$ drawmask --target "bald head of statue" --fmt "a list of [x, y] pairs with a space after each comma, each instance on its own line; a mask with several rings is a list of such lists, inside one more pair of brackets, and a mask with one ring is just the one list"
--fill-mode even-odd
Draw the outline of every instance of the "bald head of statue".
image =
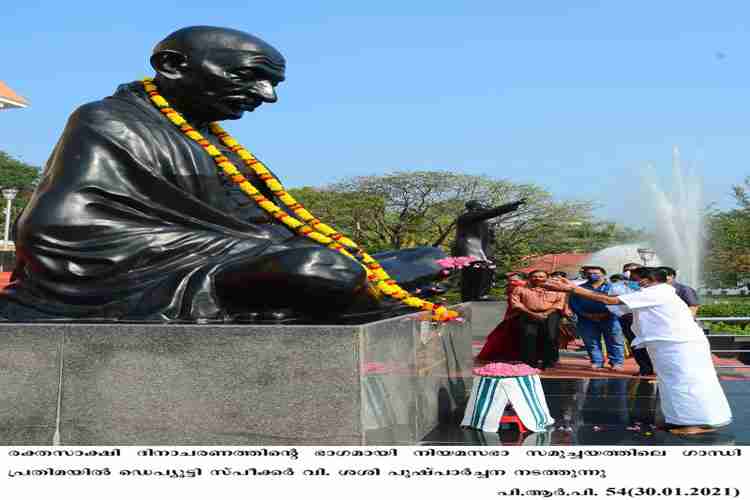
[[276, 86], [285, 79], [285, 59], [274, 47], [254, 36], [234, 29], [203, 26], [182, 28], [171, 34], [155, 46], [150, 63], [157, 73], [156, 83], [164, 97], [190, 121], [197, 125], [213, 121], [241, 118], [245, 111], [253, 111], [264, 102], [272, 103], [277, 101]]

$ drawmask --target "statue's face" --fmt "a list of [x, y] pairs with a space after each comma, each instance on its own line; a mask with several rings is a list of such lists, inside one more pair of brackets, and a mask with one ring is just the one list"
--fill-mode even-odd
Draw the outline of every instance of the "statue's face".
[[158, 74], [157, 79], [168, 99], [173, 99], [178, 110], [186, 114], [189, 119], [204, 122], [241, 118], [245, 111], [252, 111], [265, 102], [271, 103], [277, 100], [275, 88], [285, 77], [285, 58], [272, 46], [253, 35], [232, 29], [202, 26], [180, 29], [157, 44], [150, 62]]
[[269, 56], [260, 51], [222, 49], [195, 53], [188, 56], [188, 71], [184, 72], [180, 81], [180, 86], [194, 113], [202, 118], [213, 121], [241, 118], [245, 111], [253, 111], [264, 102], [271, 103], [276, 102], [277, 98], [275, 88], [284, 78], [284, 66], [269, 63]]

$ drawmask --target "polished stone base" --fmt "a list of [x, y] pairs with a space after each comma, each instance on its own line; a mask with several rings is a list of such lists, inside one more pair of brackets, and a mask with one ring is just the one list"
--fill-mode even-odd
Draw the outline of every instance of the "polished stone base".
[[712, 433], [689, 436], [674, 435], [662, 429], [664, 422], [661, 412], [656, 381], [644, 378], [634, 377], [630, 378], [616, 378], [542, 379], [546, 400], [555, 423], [544, 432], [520, 434], [515, 427], [493, 433], [461, 428], [460, 421], [441, 425], [422, 440], [422, 444], [435, 446], [454, 445], [502, 445], [547, 446], [551, 445], [610, 446], [701, 446], [718, 445], [723, 446], [750, 445], [750, 380], [723, 380], [721, 384], [732, 409], [733, 419], [731, 424]]
[[435, 325], [418, 313], [357, 326], [88, 324], [0, 324], [0, 445], [51, 445], [54, 440], [64, 445], [156, 445], [415, 444], [442, 422], [449, 422], [462, 412], [469, 389], [461, 375], [471, 368], [471, 308], [461, 305], [465, 322]]
[[472, 316], [472, 335], [476, 341], [484, 341], [488, 334], [501, 322], [508, 304], [504, 301], [482, 301], [480, 302], [471, 302], [466, 305], [471, 308]]

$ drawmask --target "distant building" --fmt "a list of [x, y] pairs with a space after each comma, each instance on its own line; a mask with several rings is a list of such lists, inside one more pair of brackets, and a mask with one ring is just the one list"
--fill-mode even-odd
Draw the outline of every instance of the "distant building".
[[26, 108], [29, 104], [28, 100], [18, 94], [2, 81], [0, 81], [0, 111], [8, 109], [19, 108]]

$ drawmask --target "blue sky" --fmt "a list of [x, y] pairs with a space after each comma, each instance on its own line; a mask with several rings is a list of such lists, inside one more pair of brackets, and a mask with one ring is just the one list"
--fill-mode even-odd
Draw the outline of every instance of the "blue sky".
[[0, 112], [0, 148], [31, 163], [43, 165], [73, 108], [112, 93], [117, 85], [151, 74], [148, 59], [153, 44], [178, 27], [201, 24], [231, 27], [255, 33], [277, 47], [288, 60], [288, 79], [279, 87], [280, 101], [225, 125], [229, 131], [279, 173], [288, 186], [319, 185], [350, 176], [414, 169], [452, 170], [540, 184], [561, 199], [595, 199], [601, 203], [598, 215], [636, 226], [643, 220], [634, 198], [641, 168], [651, 162], [664, 178], [670, 173], [672, 146], [679, 146], [683, 160], [703, 176], [707, 201], [731, 208], [730, 187], [750, 173], [750, 5], [739, 2], [576, 2], [416, 1], [230, 2], [150, 1], [106, 2], [27, 2], [3, 10], [0, 78], [32, 102], [30, 109]]

